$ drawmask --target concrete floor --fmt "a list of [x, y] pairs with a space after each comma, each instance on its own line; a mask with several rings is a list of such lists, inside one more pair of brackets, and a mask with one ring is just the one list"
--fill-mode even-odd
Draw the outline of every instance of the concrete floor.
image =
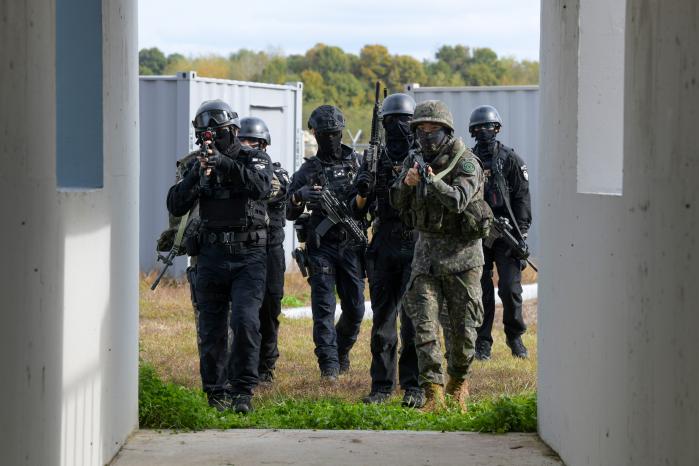
[[237, 430], [182, 433], [142, 430], [133, 436], [112, 463], [112, 466], [159, 466], [200, 465], [204, 466], [285, 465], [393, 465], [408, 466], [412, 465], [537, 466], [562, 465], [556, 454], [538, 439], [535, 434], [519, 434], [491, 435], [472, 433], [411, 432], [399, 431], [323, 431], [301, 430]]

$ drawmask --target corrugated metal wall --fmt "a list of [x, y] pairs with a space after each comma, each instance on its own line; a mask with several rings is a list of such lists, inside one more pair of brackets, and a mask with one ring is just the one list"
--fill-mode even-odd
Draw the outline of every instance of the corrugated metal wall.
[[475, 107], [482, 105], [492, 105], [497, 109], [503, 120], [503, 125], [499, 138], [504, 144], [514, 148], [527, 164], [533, 205], [533, 223], [529, 237], [529, 244], [534, 255], [539, 249], [538, 214], [535, 200], [539, 193], [537, 179], [539, 155], [539, 86], [500, 86], [468, 87], [419, 87], [410, 84], [405, 90], [418, 102], [433, 99], [443, 100], [450, 108], [454, 116], [456, 133], [471, 147], [475, 144], [468, 132], [468, 125], [470, 114]]
[[[141, 76], [140, 81], [140, 151], [141, 167], [140, 190], [140, 267], [144, 272], [156, 268], [155, 241], [168, 224], [168, 215], [165, 205], [166, 193], [175, 180], [175, 164], [177, 159], [185, 155], [196, 147], [194, 132], [191, 122], [197, 109], [203, 100], [221, 99], [229, 103], [241, 117], [254, 116], [262, 118], [270, 129], [272, 144], [267, 148], [272, 160], [280, 162], [291, 174], [300, 165], [303, 156], [302, 117], [302, 82], [291, 85], [276, 85], [196, 77], [196, 72], [183, 72], [173, 76]], [[287, 224], [285, 246], [288, 264], [295, 240], [292, 226]], [[171, 269], [174, 276], [181, 275], [186, 267], [186, 258], [179, 258]]]

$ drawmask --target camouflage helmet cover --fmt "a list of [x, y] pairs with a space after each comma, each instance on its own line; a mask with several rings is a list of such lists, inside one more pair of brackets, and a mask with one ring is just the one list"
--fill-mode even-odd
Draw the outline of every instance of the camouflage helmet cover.
[[453, 116], [445, 103], [439, 100], [428, 100], [418, 104], [415, 108], [415, 110], [411, 124], [411, 129], [422, 123], [431, 123], [443, 125], [453, 132], [454, 128]]
[[308, 128], [316, 130], [316, 132], [327, 132], [342, 131], [345, 126], [345, 121], [343, 113], [337, 107], [330, 105], [322, 105], [313, 110], [308, 121]]

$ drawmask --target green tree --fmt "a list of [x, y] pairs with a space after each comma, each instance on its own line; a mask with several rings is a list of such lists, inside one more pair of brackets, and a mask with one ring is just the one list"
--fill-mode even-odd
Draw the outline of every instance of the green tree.
[[301, 79], [304, 84], [304, 102], [321, 101], [325, 98], [325, 84], [322, 75], [316, 71], [310, 70], [306, 70], [301, 73]]
[[147, 49], [143, 49], [139, 51], [139, 73], [143, 75], [158, 75], [162, 74], [167, 62], [166, 58], [162, 51], [155, 47]]
[[306, 52], [305, 60], [307, 68], [318, 72], [327, 78], [330, 73], [344, 73], [350, 71], [350, 61], [347, 55], [341, 48], [318, 43]]
[[360, 78], [364, 81], [367, 86], [369, 95], [372, 93], [372, 89], [376, 80], [386, 81], [392, 63], [392, 59], [386, 47], [381, 45], [366, 45], [360, 50], [359, 58], [356, 64], [356, 72]]

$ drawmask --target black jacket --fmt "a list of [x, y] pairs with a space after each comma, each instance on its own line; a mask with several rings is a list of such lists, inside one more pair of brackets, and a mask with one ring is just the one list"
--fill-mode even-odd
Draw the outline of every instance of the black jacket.
[[[477, 144], [473, 149], [474, 154], [481, 160], [486, 178], [484, 197], [492, 209], [495, 217], [503, 217], [511, 219], [503, 196], [508, 196], [511, 208], [518, 226], [523, 234], [529, 230], [532, 220], [527, 166], [521, 157], [511, 148], [495, 140], [492, 144]], [[501, 193], [497, 180], [500, 173], [505, 187], [505, 193]]]

